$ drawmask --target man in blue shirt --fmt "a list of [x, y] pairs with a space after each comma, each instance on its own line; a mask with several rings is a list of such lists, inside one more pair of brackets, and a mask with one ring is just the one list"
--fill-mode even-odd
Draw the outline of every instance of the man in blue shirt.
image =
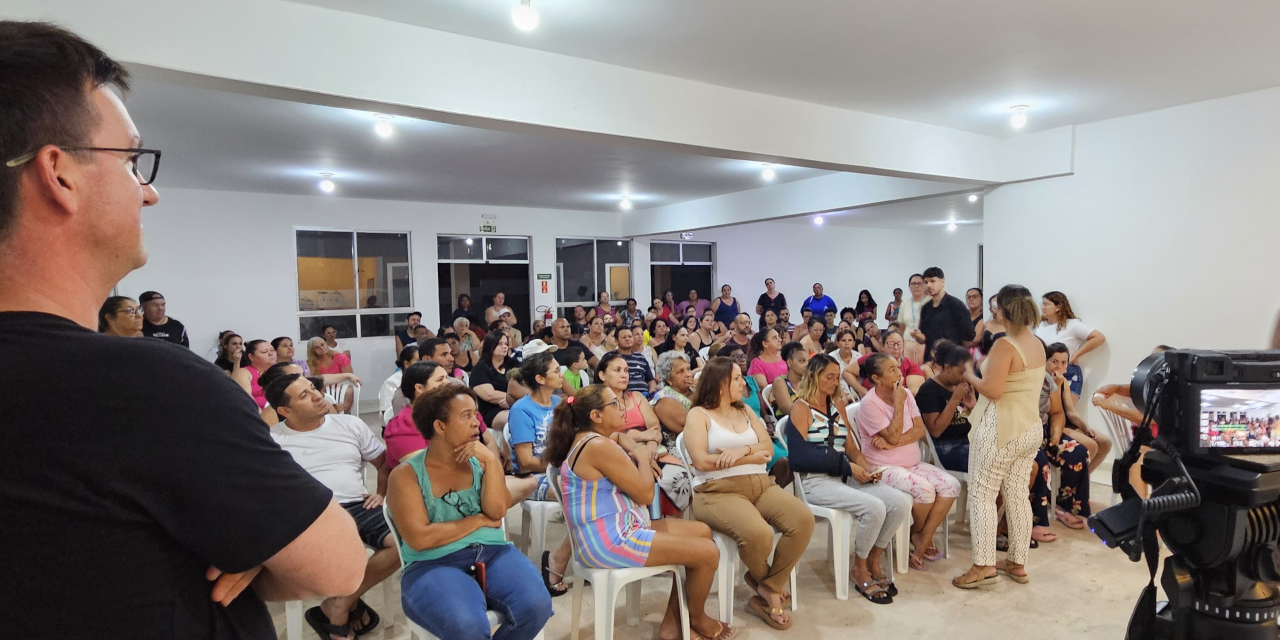
[[813, 288], [813, 294], [805, 299], [800, 307], [803, 309], [809, 309], [818, 317], [825, 317], [825, 313], [829, 310], [833, 312], [837, 312], [838, 308], [833, 299], [823, 294], [823, 287], [821, 283], [814, 283]]
[[657, 383], [648, 360], [644, 355], [635, 349], [635, 334], [628, 326], [620, 325], [615, 328], [614, 336], [619, 346], [616, 351], [623, 360], [627, 362], [629, 378], [627, 391], [637, 391], [648, 397], [657, 390]]

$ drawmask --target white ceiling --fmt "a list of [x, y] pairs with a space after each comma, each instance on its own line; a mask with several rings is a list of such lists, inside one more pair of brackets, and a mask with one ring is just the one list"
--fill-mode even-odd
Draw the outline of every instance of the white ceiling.
[[1025, 132], [1092, 121], [1280, 85], [1280, 3], [1270, 0], [1075, 0], [1069, 1], [937, 0], [531, 0], [542, 20], [534, 32], [517, 31], [509, 15], [518, 0], [300, 0], [304, 3], [747, 90], [998, 136], [1011, 135], [1007, 107], [1023, 102], [1032, 106]]
[[394, 135], [386, 140], [373, 134], [377, 116], [371, 113], [198, 88], [150, 80], [136, 80], [126, 103], [148, 146], [165, 152], [157, 186], [317, 196], [321, 172], [332, 172], [338, 197], [459, 203], [593, 211], [617, 211], [620, 193], [630, 194], [637, 210], [829, 174], [815, 169], [777, 166], [773, 184], [762, 181], [760, 163], [681, 154], [636, 147], [615, 146], [522, 133], [501, 132], [399, 117], [393, 119]]
[[[981, 225], [983, 220], [983, 203], [981, 191], [976, 191], [980, 198], [975, 202], [969, 202], [967, 194], [933, 197], [822, 214], [824, 226], [897, 228], [912, 228], [945, 227], [953, 219], [958, 226]], [[813, 215], [785, 219], [786, 223], [813, 225]]]

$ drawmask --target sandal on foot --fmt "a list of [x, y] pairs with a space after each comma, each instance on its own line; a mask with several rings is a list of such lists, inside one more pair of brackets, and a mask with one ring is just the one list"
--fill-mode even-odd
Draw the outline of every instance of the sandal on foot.
[[1052, 542], [1057, 540], [1058, 536], [1055, 532], [1051, 531], [1047, 525], [1042, 527], [1033, 527], [1032, 534], [1032, 538], [1033, 542], [1039, 541], [1042, 542]]
[[885, 590], [890, 597], [897, 597], [899, 593], [898, 589], [894, 583], [890, 581], [887, 575], [881, 575], [879, 576], [873, 576], [873, 580]]
[[[1001, 561], [996, 564], [997, 574], [1006, 576], [1018, 584], [1028, 584], [1030, 580], [1029, 576], [1025, 574], [1016, 574], [1011, 571], [1013, 565], [1007, 561]], [[1026, 571], [1024, 566], [1023, 571]]]
[[[569, 590], [569, 585], [563, 581], [563, 575], [550, 570], [549, 565], [549, 560], [550, 552], [545, 550], [541, 560], [541, 573], [544, 584], [550, 594], [554, 598], [566, 594]], [[552, 584], [551, 579], [552, 576], [559, 578], [558, 582]]]
[[[749, 572], [744, 575], [744, 582], [754, 591], [758, 592], [760, 584]], [[791, 600], [791, 594], [784, 591], [778, 593], [782, 600], [784, 605], [790, 604]]]
[[721, 631], [714, 636], [704, 636], [692, 629], [690, 631], [691, 640], [731, 640], [737, 636], [738, 630], [726, 623], [720, 622]]
[[[356, 605], [350, 611], [348, 623], [354, 633], [358, 636], [362, 636], [374, 630], [380, 624], [380, 617], [378, 613], [370, 607], [361, 599], [357, 599]], [[366, 614], [370, 621], [366, 624], [362, 623]], [[358, 629], [356, 625], [361, 625]]]
[[333, 640], [334, 637], [345, 638], [352, 637], [352, 633], [349, 622], [347, 624], [337, 625], [331, 624], [328, 618], [323, 612], [319, 606], [308, 609], [304, 614], [304, 619], [316, 632], [322, 640]]
[[969, 574], [967, 573], [955, 577], [952, 581], [953, 586], [961, 589], [968, 590], [976, 589], [980, 587], [998, 584], [1000, 581], [999, 574], [981, 578], [970, 582], [964, 582], [963, 579]]
[[871, 602], [877, 604], [892, 604], [893, 598], [883, 586], [876, 582], [859, 583], [855, 581], [854, 584], [855, 590], [866, 599]]
[[[1008, 551], [1008, 540], [1006, 536], [1002, 535], [997, 537], [996, 551], [1004, 553]], [[1037, 549], [1039, 546], [1039, 542], [1033, 537], [1030, 542], [1029, 547], [1031, 549]]]
[[944, 554], [934, 545], [930, 545], [922, 555], [923, 559], [931, 562], [935, 562], [943, 558]]
[[785, 610], [780, 607], [770, 607], [765, 599], [758, 595], [754, 595], [748, 600], [747, 608], [754, 613], [760, 618], [769, 626], [776, 630], [786, 630], [790, 628], [795, 620], [789, 620], [785, 623], [778, 622], [773, 616], [778, 616], [785, 615]]
[[1086, 525], [1085, 519], [1060, 508], [1055, 508], [1055, 518], [1069, 528], [1077, 530], [1084, 529]]
[[909, 553], [909, 565], [912, 570], [921, 571], [928, 571], [928, 566], [921, 556], [914, 553]]

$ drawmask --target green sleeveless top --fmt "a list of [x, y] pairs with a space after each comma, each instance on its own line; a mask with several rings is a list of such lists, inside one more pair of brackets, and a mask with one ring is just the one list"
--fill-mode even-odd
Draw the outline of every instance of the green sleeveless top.
[[[467, 516], [481, 513], [481, 491], [483, 467], [477, 459], [470, 458], [473, 478], [472, 486], [462, 491], [450, 492], [439, 498], [434, 497], [424, 464], [425, 449], [411, 457], [406, 463], [412, 467], [418, 479], [430, 523], [440, 523], [460, 520]], [[406, 565], [414, 562], [438, 559], [473, 544], [498, 545], [508, 544], [501, 528], [482, 527], [458, 540], [436, 548], [417, 551], [401, 540], [400, 553]]]

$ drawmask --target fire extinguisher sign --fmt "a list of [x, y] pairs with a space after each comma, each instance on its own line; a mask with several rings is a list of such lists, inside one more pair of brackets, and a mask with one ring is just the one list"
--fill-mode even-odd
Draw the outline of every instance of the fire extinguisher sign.
[[545, 280], [541, 282], [541, 293], [546, 294], [549, 292], [549, 282]]

